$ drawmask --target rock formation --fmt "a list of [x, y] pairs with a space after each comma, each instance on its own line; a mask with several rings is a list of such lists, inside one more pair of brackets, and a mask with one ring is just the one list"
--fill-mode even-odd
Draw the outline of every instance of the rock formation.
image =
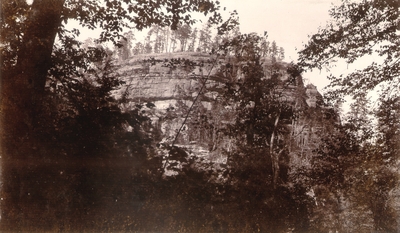
[[[227, 80], [223, 80], [216, 73], [220, 72], [219, 67], [224, 61], [204, 53], [174, 53], [172, 54], [160, 54], [135, 56], [120, 63], [117, 72], [126, 84], [113, 93], [118, 98], [126, 98], [129, 102], [122, 107], [127, 110], [136, 104], [150, 102], [154, 104], [155, 108], [149, 111], [152, 122], [161, 133], [161, 143], [176, 144], [188, 151], [189, 155], [202, 158], [208, 161], [223, 163], [227, 160], [222, 154], [220, 149], [229, 150], [234, 146], [232, 141], [220, 137], [211, 131], [206, 132], [204, 128], [190, 128], [188, 122], [185, 122], [186, 115], [190, 119], [200, 114], [218, 116], [219, 120], [212, 123], [222, 124], [229, 121], [229, 112], [225, 109], [218, 109], [218, 96], [222, 91]], [[297, 108], [304, 112], [308, 109], [324, 108], [321, 94], [317, 90], [315, 86], [310, 84], [305, 87], [300, 76], [285, 89], [285, 98], [295, 104]], [[304, 150], [310, 150], [315, 136], [313, 136], [320, 126], [314, 122], [316, 120], [301, 117], [290, 123], [296, 147], [300, 147]], [[289, 79], [289, 74], [285, 71], [289, 64], [280, 62], [281, 80]], [[272, 61], [264, 60], [266, 77], [269, 75], [268, 65]], [[187, 113], [194, 103], [194, 105], [189, 114]], [[240, 79], [240, 70], [237, 75]], [[218, 145], [214, 142], [218, 140]], [[201, 94], [197, 97], [201, 90]]]

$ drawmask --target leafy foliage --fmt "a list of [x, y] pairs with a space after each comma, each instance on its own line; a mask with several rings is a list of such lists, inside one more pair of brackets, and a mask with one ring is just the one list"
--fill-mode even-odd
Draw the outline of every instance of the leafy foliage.
[[389, 164], [394, 162], [399, 159], [400, 139], [400, 124], [399, 120], [400, 106], [400, 98], [398, 97], [388, 99], [386, 100], [382, 100], [380, 105], [376, 113], [378, 120], [378, 128], [380, 132], [380, 138], [379, 142], [381, 142], [384, 147], [384, 158], [388, 159]]
[[[321, 172], [312, 177], [323, 182], [328, 182], [318, 187], [325, 187], [329, 184], [336, 193], [331, 194], [337, 198], [336, 204], [337, 208], [350, 203], [351, 209], [356, 216], [350, 222], [370, 222], [362, 227], [368, 231], [396, 232], [396, 218], [392, 207], [389, 203], [389, 194], [396, 186], [396, 168], [398, 161], [398, 142], [397, 137], [399, 128], [397, 118], [399, 79], [399, 12], [400, 6], [398, 1], [368, 0], [356, 1], [343, 0], [341, 5], [333, 7], [330, 12], [332, 20], [325, 28], [321, 28], [315, 35], [311, 36], [310, 41], [300, 53], [299, 65], [305, 68], [329, 68], [339, 61], [360, 66], [359, 61], [371, 60], [366, 66], [352, 71], [349, 75], [330, 76], [329, 97], [335, 99], [348, 95], [352, 96], [355, 101], [351, 106], [350, 114], [343, 125], [334, 127], [330, 134], [325, 136], [313, 164], [313, 172]], [[374, 112], [370, 110], [366, 94], [379, 90], [380, 97], [377, 102], [379, 106]], [[349, 216], [349, 212], [345, 212], [334, 215], [339, 219], [343, 216]], [[377, 126], [371, 124], [372, 119], [377, 119]], [[330, 226], [337, 229], [344, 225]], [[369, 211], [370, 215], [359, 213]]]
[[389, 95], [391, 90], [395, 90], [399, 88], [399, 45], [400, 41], [398, 36], [400, 19], [399, 14], [399, 2], [395, 0], [365, 0], [358, 2], [343, 0], [341, 5], [333, 8], [330, 12], [332, 20], [327, 26], [311, 37], [309, 42], [300, 53], [300, 64], [305, 67], [310, 68], [319, 68], [328, 67], [334, 63], [337, 59], [342, 59], [348, 63], [353, 63], [361, 58], [375, 56], [380, 58], [374, 60], [362, 69], [353, 71], [349, 75], [337, 77], [333, 76], [328, 77], [331, 81], [329, 87], [339, 87], [339, 89], [330, 93], [334, 96], [351, 95], [359, 95], [380, 85], [385, 85], [385, 95]]
[[[196, 11], [208, 15], [213, 23], [218, 23], [222, 20], [218, 12], [219, 3], [211, 1], [107, 1], [82, 1], [68, 0], [42, 1], [36, 0], [29, 4], [25, 1], [1, 1], [1, 19], [0, 23], [2, 91], [1, 95], [2, 155], [2, 179], [1, 197], [5, 200], [1, 205], [2, 216], [6, 216], [2, 222], [2, 230], [9, 231], [19, 230], [29, 231], [62, 229], [79, 230], [79, 223], [75, 228], [59, 218], [74, 216], [78, 219], [88, 214], [88, 210], [99, 203], [98, 191], [106, 197], [122, 192], [120, 188], [107, 190], [99, 180], [118, 181], [126, 181], [136, 174], [158, 174], [157, 170], [160, 166], [160, 161], [147, 159], [152, 152], [149, 118], [144, 114], [152, 105], [138, 105], [128, 111], [122, 111], [119, 103], [110, 93], [122, 83], [114, 72], [110, 51], [101, 47], [100, 42], [110, 41], [117, 45], [124, 40], [123, 29], [128, 28], [142, 29], [155, 24], [176, 29], [179, 24], [193, 24], [192, 12]], [[69, 31], [64, 27], [71, 20], [76, 20], [82, 26], [89, 29], [101, 28], [102, 32], [96, 44], [83, 45], [75, 38], [81, 33], [76, 29]], [[35, 218], [47, 219], [48, 224], [42, 221], [34, 222]], [[102, 160], [110, 156], [115, 156], [114, 160]], [[107, 163], [116, 165], [105, 169]], [[115, 168], [122, 165], [122, 169], [115, 172]], [[128, 157], [124, 161], [120, 160], [122, 156]], [[126, 50], [122, 56], [126, 58]], [[124, 183], [121, 187], [128, 188]]]
[[[385, 161], [384, 150], [381, 143], [376, 143], [374, 137], [378, 137], [370, 131], [373, 126], [368, 121], [364, 122], [365, 115], [359, 115], [364, 106], [355, 106], [359, 104], [364, 104], [368, 102], [361, 100], [353, 105], [352, 110], [349, 114], [349, 121], [339, 124], [325, 123], [325, 127], [329, 129], [320, 135], [320, 142], [311, 160], [311, 168], [306, 172], [309, 180], [309, 184], [313, 193], [315, 201], [312, 213], [313, 224], [310, 228], [321, 231], [348, 229], [371, 231], [396, 232], [396, 216], [389, 200], [389, 192], [396, 187], [396, 175]], [[329, 213], [329, 217], [320, 215], [323, 213]], [[360, 121], [355, 120], [360, 117]], [[330, 223], [332, 219], [336, 220]]]
[[[268, 227], [260, 222], [268, 222], [274, 219], [275, 223], [270, 223], [268, 231], [279, 231], [293, 227], [297, 229], [306, 229], [308, 225], [308, 216], [302, 212], [308, 208], [304, 190], [299, 186], [288, 188], [286, 184], [288, 176], [288, 169], [290, 132], [288, 125], [295, 116], [295, 111], [296, 100], [291, 99], [292, 93], [287, 86], [294, 84], [298, 74], [292, 66], [285, 67], [280, 63], [276, 62], [275, 57], [262, 49], [265, 38], [255, 34], [241, 34], [222, 44], [220, 48], [225, 56], [226, 62], [221, 67], [218, 73], [221, 80], [226, 80], [225, 93], [220, 97], [223, 108], [227, 109], [232, 113], [228, 119], [224, 131], [226, 136], [233, 140], [235, 146], [231, 151], [227, 151], [229, 178], [233, 185], [225, 185], [231, 188], [231, 195], [246, 212], [256, 220], [251, 229], [264, 231]], [[272, 213], [268, 215], [259, 214], [266, 212]], [[277, 206], [282, 206], [281, 213]]]
[[[99, 42], [111, 41], [117, 44], [119, 39], [124, 36], [122, 32], [124, 28], [133, 28], [142, 29], [155, 24], [162, 26], [169, 26], [176, 29], [179, 24], [192, 24], [196, 21], [191, 17], [190, 12], [197, 11], [206, 15], [211, 14], [210, 21], [219, 24], [222, 20], [218, 12], [219, 4], [211, 1], [189, 1], [180, 1], [172, 3], [168, 1], [160, 1], [156, 3], [141, 1], [137, 2], [125, 1], [105, 1], [103, 5], [96, 1], [87, 1], [83, 2], [71, 0], [72, 1], [53, 1], [50, 6], [41, 1], [33, 1], [32, 5], [28, 5], [25, 1], [2, 1], [2, 7], [7, 13], [2, 15], [1, 25], [2, 53], [2, 58], [5, 62], [2, 71], [13, 71], [3, 79], [15, 84], [6, 84], [13, 88], [24, 88], [24, 85], [14, 80], [21, 80], [33, 83], [34, 89], [40, 92], [44, 89], [47, 72], [51, 67], [51, 55], [56, 36], [62, 39], [67, 32], [64, 26], [70, 19], [77, 20], [82, 26], [90, 29], [99, 28], [103, 29]], [[69, 41], [61, 40], [60, 47], [69, 47], [66, 43], [70, 43], [80, 32], [74, 28]], [[37, 58], [38, 66], [34, 65], [33, 59], [30, 65], [31, 58]], [[28, 73], [37, 73], [35, 78], [28, 77]], [[37, 25], [47, 25], [45, 28]], [[28, 93], [34, 95], [39, 93]], [[27, 86], [28, 90], [32, 87]], [[19, 67], [15, 68], [18, 63]], [[18, 78], [14, 78], [17, 74]]]

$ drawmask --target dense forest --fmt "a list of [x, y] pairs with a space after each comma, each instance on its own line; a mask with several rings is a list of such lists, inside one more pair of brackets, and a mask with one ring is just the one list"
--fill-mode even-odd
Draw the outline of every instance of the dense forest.
[[[222, 7], [218, 1], [204, 0], [117, 1], [35, 0], [30, 3], [24, 0], [1, 0], [0, 34], [1, 70], [1, 153], [0, 228], [2, 232], [326, 232], [400, 232], [400, 132], [399, 59], [400, 5], [397, 0], [366, 0], [354, 2], [346, 0], [330, 10], [332, 21], [314, 35], [299, 53], [299, 60], [295, 63], [285, 63], [285, 51], [277, 42], [268, 40], [268, 34], [241, 34], [239, 17], [235, 10], [226, 20], [221, 15]], [[304, 85], [302, 74], [305, 70], [329, 68], [341, 61], [351, 64], [367, 56], [376, 57], [366, 67], [338, 77], [331, 75], [327, 95], [321, 95], [313, 84]], [[78, 41], [79, 29], [66, 30], [68, 20], [77, 20], [84, 29], [102, 28], [101, 37]], [[204, 14], [209, 20], [201, 26], [192, 16], [194, 12]], [[353, 98], [348, 111], [342, 112], [343, 98]], [[371, 99], [371, 93], [379, 93], [379, 99]], [[140, 31], [144, 37], [136, 37], [135, 33]]]

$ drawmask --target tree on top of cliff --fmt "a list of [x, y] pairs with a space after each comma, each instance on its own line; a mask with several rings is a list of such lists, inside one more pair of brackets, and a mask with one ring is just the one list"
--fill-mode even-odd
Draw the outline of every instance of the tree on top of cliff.
[[187, 24], [183, 25], [178, 25], [178, 27], [176, 31], [175, 31], [177, 39], [180, 41], [180, 47], [181, 45], [180, 51], [182, 51], [182, 52], [186, 50], [187, 42], [189, 38], [191, 33], [192, 33], [192, 28]]
[[[400, 31], [400, 2], [397, 0], [366, 0], [358, 1], [342, 0], [342, 4], [331, 9], [330, 13], [332, 20], [325, 28], [319, 29], [318, 33], [314, 34], [304, 49], [299, 52], [301, 65], [308, 68], [316, 68], [320, 69], [334, 64], [338, 59], [343, 60], [349, 64], [355, 62], [362, 57], [375, 56], [366, 67], [355, 71], [343, 77], [330, 76], [331, 84], [327, 87], [338, 88], [330, 93], [334, 97], [341, 97], [345, 95], [357, 96], [371, 90], [380, 85], [384, 85], [383, 94], [388, 95], [398, 92], [400, 85], [400, 39], [399, 35]], [[391, 90], [397, 90], [392, 93]]]

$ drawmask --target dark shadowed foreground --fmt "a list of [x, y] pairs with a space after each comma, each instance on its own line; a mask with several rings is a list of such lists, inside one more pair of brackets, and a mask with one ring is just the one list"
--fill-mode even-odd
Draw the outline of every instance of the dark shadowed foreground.
[[[190, 174], [191, 177], [171, 179], [154, 179], [135, 173], [132, 159], [103, 159], [52, 161], [15, 161], [7, 163], [8, 177], [2, 178], [12, 180], [19, 184], [8, 187], [3, 187], [3, 191], [1, 228], [3, 232], [57, 232], [61, 231], [70, 232], [138, 231], [143, 232], [250, 232], [260, 229], [270, 232], [275, 232], [286, 227], [283, 221], [294, 221], [292, 217], [286, 214], [294, 209], [295, 202], [285, 195], [285, 190], [280, 191], [280, 204], [281, 211], [277, 210], [274, 201], [270, 199], [269, 206], [259, 207], [252, 206], [258, 201], [247, 200], [245, 205], [240, 201], [234, 200], [239, 191], [224, 189], [219, 185], [207, 185], [202, 178], [202, 174]], [[301, 221], [301, 210], [297, 210], [298, 214], [296, 221]], [[215, 190], [227, 193], [223, 195], [215, 193]]]

